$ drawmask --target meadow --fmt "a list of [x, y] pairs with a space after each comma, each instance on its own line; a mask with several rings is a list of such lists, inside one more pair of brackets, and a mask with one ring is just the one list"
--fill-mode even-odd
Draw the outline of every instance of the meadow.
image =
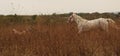
[[[67, 17], [71, 14], [55, 14], [55, 13], [52, 15], [14, 15], [6, 15], [8, 16], [1, 15], [0, 18], [0, 56], [120, 56], [120, 30], [117, 30], [111, 27], [109, 33], [107, 33], [98, 29], [93, 30], [79, 34], [78, 35], [78, 31], [76, 23], [67, 23]], [[101, 17], [109, 17], [116, 21], [116, 23], [120, 28], [120, 17], [119, 19], [120, 14], [106, 13], [101, 14], [97, 13], [91, 13], [93, 14], [85, 13], [78, 14], [82, 16], [83, 17], [89, 19], [95, 19]], [[14, 29], [14, 28], [20, 31], [28, 29], [30, 30], [26, 32], [27, 33], [20, 35], [16, 34], [11, 30]]]

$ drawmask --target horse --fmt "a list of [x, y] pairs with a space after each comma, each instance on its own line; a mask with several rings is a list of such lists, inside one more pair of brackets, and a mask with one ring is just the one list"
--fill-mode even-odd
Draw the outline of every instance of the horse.
[[[100, 29], [105, 31], [108, 32], [109, 25], [114, 25], [115, 25], [115, 21], [110, 18], [100, 18], [92, 20], [88, 20], [84, 18], [81, 18], [83, 17], [76, 15], [78, 14], [72, 13], [73, 14], [69, 17], [67, 21], [68, 23], [71, 22], [75, 21], [77, 24], [78, 29], [78, 33], [85, 32], [83, 31], [88, 31], [92, 29]], [[117, 28], [116, 26], [115, 28]], [[113, 26], [113, 27], [114, 27], [115, 26]]]

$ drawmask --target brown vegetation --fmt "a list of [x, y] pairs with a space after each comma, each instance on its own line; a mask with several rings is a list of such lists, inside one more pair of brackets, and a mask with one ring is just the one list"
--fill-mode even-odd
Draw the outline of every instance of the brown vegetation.
[[[43, 19], [36, 19], [37, 23], [31, 25], [27, 24], [28, 23], [20, 24], [16, 24], [8, 26], [5, 25], [0, 27], [0, 56], [120, 56], [120, 30], [112, 29], [107, 33], [98, 29], [87, 32], [86, 32], [79, 34], [77, 32], [77, 27], [75, 23], [70, 24], [66, 23], [66, 21], [59, 20], [58, 19], [59, 23], [54, 22], [54, 20], [50, 19], [48, 19], [49, 23], [46, 23], [47, 17], [36, 17], [39, 18], [45, 18]], [[17, 35], [12, 32], [12, 30], [13, 28], [21, 30], [27, 29], [30, 26], [33, 28], [29, 31], [25, 33], [27, 34], [20, 35]], [[120, 24], [118, 21], [118, 26], [120, 26]], [[59, 19], [63, 17], [57, 17]], [[50, 23], [51, 21], [53, 22], [55, 23]], [[41, 23], [41, 22], [45, 22], [45, 23]], [[55, 17], [50, 17], [53, 18]], [[34, 18], [33, 20], [35, 20]]]

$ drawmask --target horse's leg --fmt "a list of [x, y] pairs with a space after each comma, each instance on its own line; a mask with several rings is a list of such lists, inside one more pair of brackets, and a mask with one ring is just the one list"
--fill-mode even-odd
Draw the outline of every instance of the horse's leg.
[[104, 24], [104, 29], [103, 27], [104, 31], [108, 32], [109, 31], [108, 26], [108, 24]]
[[82, 31], [80, 30], [78, 31], [79, 35]]
[[78, 31], [79, 29], [78, 33], [80, 34], [82, 31], [82, 27], [78, 27]]
[[107, 33], [109, 30], [107, 25], [105, 28]]
[[101, 29], [105, 31], [108, 32], [108, 26], [109, 26], [108, 22], [104, 21], [100, 21], [100, 28], [103, 28]]

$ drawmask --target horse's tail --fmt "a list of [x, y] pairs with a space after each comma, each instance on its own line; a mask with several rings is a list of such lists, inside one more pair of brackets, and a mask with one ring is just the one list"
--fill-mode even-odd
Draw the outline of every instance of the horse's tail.
[[114, 20], [110, 19], [107, 19], [107, 21], [110, 27], [117, 29], [120, 29], [120, 28], [118, 28]]
[[108, 23], [112, 24], [116, 24], [114, 23], [116, 22], [111, 19], [107, 19]]

